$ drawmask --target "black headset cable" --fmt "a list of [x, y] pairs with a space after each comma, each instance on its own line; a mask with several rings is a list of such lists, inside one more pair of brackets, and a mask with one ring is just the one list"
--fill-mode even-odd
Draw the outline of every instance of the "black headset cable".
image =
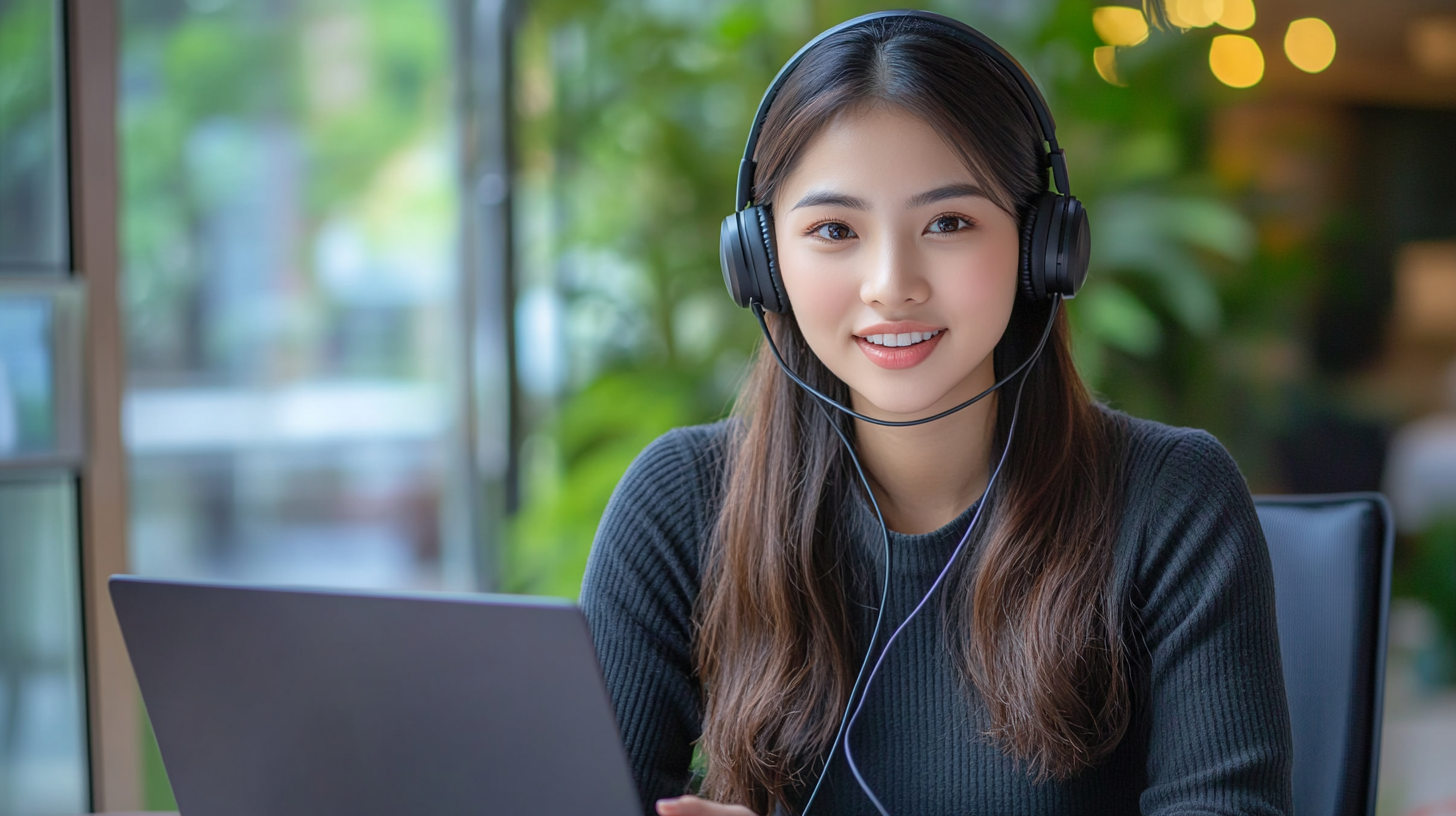
[[[872, 682], [890, 648], [900, 633], [928, 602], [961, 553], [984, 510], [986, 501], [1006, 460], [1014, 435], [1025, 379], [1019, 382], [1005, 446], [965, 534], [940, 574], [915, 608], [890, 636], [866, 678], [865, 671], [873, 656], [887, 605], [891, 567], [891, 549], [887, 524], [854, 448], [836, 422], [832, 420], [824, 406], [829, 405], [856, 419], [887, 427], [904, 427], [929, 423], [964, 409], [995, 392], [1038, 360], [1054, 325], [1062, 298], [1059, 294], [1053, 300], [1047, 324], [1032, 354], [1012, 371], [984, 391], [956, 406], [926, 418], [903, 421], [881, 420], [858, 413], [812, 387], [790, 369], [782, 357], [768, 329], [761, 304], [751, 300], [750, 305], [768, 345], [781, 370], [795, 383], [816, 399], [816, 404], [848, 452], [857, 475], [875, 512], [881, 531], [884, 555], [884, 569], [881, 596], [875, 622], [868, 645], [828, 755], [800, 816], [807, 816], [827, 774], [835, 752], [843, 739], [846, 759], [858, 784], [882, 816], [891, 816], [863, 777], [852, 757], [848, 736], [862, 708]], [[861, 678], [865, 686], [860, 690]]]

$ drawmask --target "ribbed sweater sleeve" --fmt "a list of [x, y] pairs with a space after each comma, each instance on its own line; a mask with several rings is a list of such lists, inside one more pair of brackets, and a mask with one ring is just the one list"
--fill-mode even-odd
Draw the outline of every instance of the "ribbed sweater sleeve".
[[1264, 537], [1247, 488], [1233, 460], [1214, 438], [1201, 431], [1184, 431], [1168, 451], [1154, 479], [1130, 496], [1129, 513], [1142, 518], [1137, 573], [1131, 599], [1149, 657], [1147, 785], [1141, 796], [1141, 811], [1149, 816], [1180, 814], [1289, 814], [1292, 810], [1290, 787], [1291, 740], [1276, 628], [1272, 571]]
[[648, 446], [634, 461], [617, 486], [600, 523], [588, 561], [580, 603], [589, 624], [645, 811], [651, 815], [657, 798], [680, 795], [685, 791], [693, 743], [700, 734], [700, 694], [691, 656], [692, 610], [699, 588], [699, 546], [708, 533], [707, 502], [713, 492], [707, 483], [713, 465], [707, 428], [676, 429]]

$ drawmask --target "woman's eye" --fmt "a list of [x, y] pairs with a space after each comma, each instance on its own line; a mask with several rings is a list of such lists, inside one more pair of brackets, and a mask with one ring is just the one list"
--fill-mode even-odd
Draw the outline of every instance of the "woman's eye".
[[856, 236], [854, 232], [846, 225], [836, 222], [829, 222], [820, 225], [812, 230], [811, 235], [829, 241], [842, 241]]
[[947, 233], [954, 232], [969, 228], [971, 225], [967, 220], [959, 216], [951, 215], [942, 215], [932, 221], [927, 231], [934, 233]]

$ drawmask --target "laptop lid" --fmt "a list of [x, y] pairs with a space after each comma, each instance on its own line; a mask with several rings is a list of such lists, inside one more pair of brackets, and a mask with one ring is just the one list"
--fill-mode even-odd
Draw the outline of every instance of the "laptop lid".
[[307, 590], [151, 580], [116, 575], [109, 581], [112, 599], [181, 813], [187, 816], [314, 816], [509, 814], [513, 816], [641, 816], [641, 809], [584, 617], [567, 601], [507, 596]]

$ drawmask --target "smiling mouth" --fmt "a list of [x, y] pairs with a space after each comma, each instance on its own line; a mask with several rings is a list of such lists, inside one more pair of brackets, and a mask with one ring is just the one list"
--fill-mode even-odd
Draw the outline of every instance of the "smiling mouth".
[[894, 334], [877, 334], [860, 337], [862, 339], [876, 345], [887, 347], [902, 347], [915, 345], [927, 341], [940, 334], [943, 330], [937, 330], [930, 332], [913, 332]]

